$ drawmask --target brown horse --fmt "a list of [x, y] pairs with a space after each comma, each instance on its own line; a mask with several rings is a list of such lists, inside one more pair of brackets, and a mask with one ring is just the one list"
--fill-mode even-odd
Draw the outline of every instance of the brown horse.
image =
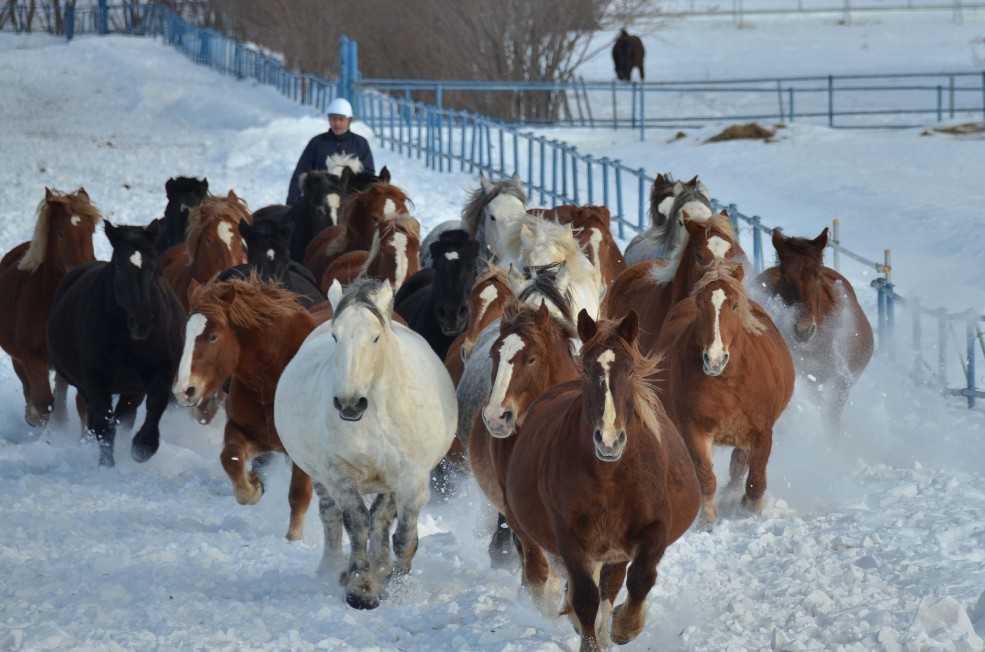
[[773, 230], [772, 239], [780, 264], [766, 270], [757, 278], [757, 283], [770, 297], [777, 296], [784, 305], [793, 309], [792, 321], [779, 316], [778, 320], [792, 350], [795, 362], [802, 376], [810, 380], [810, 385], [821, 392], [830, 428], [839, 429], [842, 412], [852, 386], [865, 369], [873, 354], [873, 336], [871, 326], [859, 303], [851, 283], [839, 273], [823, 265], [823, 255], [829, 233], [826, 227], [814, 240], [784, 236], [777, 230]]
[[730, 487], [737, 490], [743, 473], [749, 468], [742, 504], [753, 511], [760, 511], [766, 487], [766, 469], [771, 451], [774, 425], [790, 400], [795, 382], [793, 362], [786, 342], [764, 309], [749, 299], [737, 274], [738, 262], [718, 259], [708, 267], [689, 298], [676, 304], [667, 318], [656, 349], [666, 355], [668, 374], [666, 383], [661, 387], [662, 396], [687, 443], [695, 464], [701, 486], [704, 516], [709, 523], [716, 518], [715, 495], [716, 485], [711, 452], [714, 444], [734, 446], [730, 467]]
[[[715, 260], [732, 260], [745, 261], [745, 255], [733, 231], [727, 214], [723, 212], [704, 221], [693, 221], [683, 217], [687, 235], [671, 261], [649, 260], [633, 265], [620, 275], [607, 291], [602, 313], [613, 318], [620, 317], [635, 309], [641, 318], [640, 349], [647, 353], [654, 351], [664, 322], [673, 306], [688, 297], [703, 273], [703, 267]], [[735, 267], [735, 274], [744, 275], [742, 267]]]
[[645, 79], [644, 68], [645, 49], [641, 39], [637, 36], [630, 34], [623, 28], [613, 45], [612, 54], [615, 71], [618, 79], [622, 81], [631, 81], [632, 72], [633, 68], [637, 68], [641, 82]]
[[403, 285], [404, 281], [414, 275], [420, 269], [420, 223], [408, 214], [382, 220], [377, 225], [369, 251], [360, 250], [347, 252], [337, 257], [327, 268], [321, 279], [321, 290], [326, 292], [336, 278], [342, 286], [347, 286], [357, 279], [363, 277], [389, 281], [395, 292]]
[[[31, 427], [43, 427], [56, 406], [49, 382], [49, 366], [47, 344], [47, 328], [48, 316], [57, 288], [67, 272], [74, 267], [94, 260], [92, 237], [96, 225], [102, 218], [83, 187], [70, 194], [45, 188], [45, 198], [38, 205], [33, 239], [10, 250], [0, 262], [0, 296], [4, 297], [5, 307], [0, 316], [0, 347], [11, 356], [14, 369], [21, 382], [26, 403], [25, 419]], [[64, 400], [64, 385], [60, 380], [55, 382], [61, 404]]]
[[[228, 378], [232, 380], [226, 404], [227, 419], [220, 461], [233, 485], [237, 501], [245, 505], [257, 504], [265, 487], [255, 468], [247, 472], [247, 464], [259, 454], [285, 451], [274, 426], [273, 410], [275, 389], [281, 374], [304, 340], [320, 321], [331, 317], [330, 307], [314, 315], [299, 302], [299, 297], [274, 282], [263, 282], [254, 273], [246, 280], [237, 279], [200, 286], [193, 280], [190, 288], [191, 308], [181, 362], [173, 388], [174, 397], [184, 406], [193, 406], [213, 395]], [[302, 539], [304, 518], [312, 496], [312, 482], [305, 473], [293, 464], [289, 495], [291, 515], [287, 539]]]
[[493, 266], [479, 277], [474, 284], [468, 301], [469, 313], [469, 323], [465, 330], [457, 337], [449, 348], [444, 361], [454, 384], [457, 385], [462, 376], [464, 360], [468, 358], [481, 333], [494, 322], [501, 318], [506, 305], [514, 296], [509, 280], [505, 272], [500, 268]]
[[325, 271], [335, 258], [349, 251], [369, 250], [379, 222], [395, 216], [409, 213], [410, 198], [399, 188], [389, 183], [389, 174], [364, 191], [348, 196], [342, 208], [338, 224], [323, 230], [314, 238], [305, 250], [304, 264], [312, 271], [316, 278], [321, 279]]
[[550, 209], [528, 209], [527, 214], [539, 215], [547, 219], [572, 226], [579, 243], [601, 275], [602, 280], [607, 288], [626, 268], [624, 257], [611, 231], [611, 217], [609, 209], [604, 206], [586, 206], [563, 205]]
[[[490, 352], [492, 373], [491, 392], [484, 408], [474, 419], [469, 437], [468, 458], [477, 483], [498, 512], [505, 514], [503, 490], [507, 469], [516, 438], [511, 436], [524, 422], [529, 405], [551, 387], [578, 377], [578, 371], [570, 340], [576, 335], [570, 326], [552, 318], [545, 303], [538, 308], [512, 302], [507, 305], [500, 323], [499, 335]], [[488, 549], [494, 565], [509, 552], [509, 533], [499, 526]]]
[[[668, 546], [689, 528], [700, 508], [699, 485], [686, 446], [653, 389], [652, 378], [657, 371], [659, 356], [644, 357], [637, 346], [638, 318], [632, 311], [619, 321], [594, 322], [584, 309], [578, 316], [578, 334], [583, 342], [578, 379], [555, 387], [530, 406], [525, 423], [519, 427], [506, 475], [505, 494], [508, 520], [520, 541], [523, 555], [523, 582], [543, 609], [555, 609], [544, 594], [550, 569], [562, 571], [567, 580], [566, 610], [581, 638], [581, 651], [596, 650], [609, 644], [609, 617], [611, 613], [611, 639], [621, 644], [636, 638], [644, 627], [646, 598], [656, 579], [656, 568]], [[612, 605], [626, 577], [627, 600], [612, 612]]]
[[190, 210], [185, 242], [169, 249], [162, 258], [162, 272], [187, 312], [189, 305], [188, 289], [193, 278], [200, 286], [211, 280], [213, 276], [227, 269], [247, 262], [246, 246], [239, 233], [239, 224], [241, 220], [252, 223], [252, 216], [245, 202], [231, 189], [226, 197], [206, 197], [200, 205]]

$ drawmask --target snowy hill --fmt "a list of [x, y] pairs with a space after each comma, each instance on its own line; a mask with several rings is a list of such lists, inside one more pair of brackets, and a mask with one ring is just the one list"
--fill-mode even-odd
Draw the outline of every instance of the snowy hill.
[[[30, 442], [22, 417], [22, 397], [7, 356], [0, 365], [0, 650], [78, 649], [381, 650], [568, 650], [578, 643], [567, 620], [545, 621], [519, 591], [518, 575], [488, 570], [482, 496], [476, 490], [425, 511], [414, 572], [377, 611], [359, 613], [345, 606], [337, 583], [316, 577], [322, 534], [312, 507], [303, 544], [283, 540], [287, 517], [287, 466], [275, 464], [264, 499], [255, 508], [237, 505], [218, 461], [222, 416], [209, 429], [198, 426], [182, 411], [172, 407], [162, 421], [162, 447], [152, 461], [138, 466], [127, 455], [128, 437], [121, 432], [115, 470], [96, 469], [96, 450], [78, 444], [78, 423]], [[974, 608], [985, 588], [985, 417], [943, 400], [935, 390], [912, 386], [897, 366], [879, 358], [856, 389], [843, 441], [830, 441], [822, 434], [814, 407], [799, 392], [779, 424], [771, 464], [767, 506], [761, 518], [744, 517], [725, 496], [722, 521], [710, 532], [691, 531], [666, 554], [650, 601], [647, 630], [626, 650], [821, 649], [983, 649], [985, 606]], [[266, 88], [216, 75], [150, 39], [116, 37], [61, 40], [0, 34], [0, 151], [0, 247], [5, 251], [31, 236], [34, 209], [46, 185], [68, 190], [83, 185], [110, 220], [143, 224], [164, 211], [164, 180], [178, 174], [207, 176], [216, 193], [232, 187], [254, 208], [283, 199], [290, 171], [307, 138], [324, 128], [324, 121]], [[375, 148], [376, 159], [410, 195], [425, 226], [455, 216], [474, 180], [465, 175], [434, 175], [420, 163]], [[896, 159], [900, 169], [922, 168], [925, 160]], [[99, 234], [96, 255], [107, 258], [110, 246]], [[912, 226], [916, 215], [902, 214], [899, 227]], [[748, 200], [768, 202], [769, 188]], [[715, 172], [724, 192], [730, 178]], [[923, 170], [935, 181], [945, 173]]]

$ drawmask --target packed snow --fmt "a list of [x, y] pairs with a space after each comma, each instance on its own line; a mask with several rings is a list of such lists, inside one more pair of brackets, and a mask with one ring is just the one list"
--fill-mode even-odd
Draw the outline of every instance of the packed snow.
[[[566, 619], [544, 620], [520, 591], [518, 574], [488, 569], [485, 499], [471, 483], [458, 498], [426, 508], [414, 571], [375, 612], [348, 609], [336, 581], [316, 576], [322, 537], [315, 506], [309, 511], [304, 542], [290, 545], [283, 537], [288, 516], [286, 463], [273, 465], [259, 506], [239, 507], [218, 461], [223, 413], [205, 429], [175, 406], [163, 417], [161, 450], [142, 466], [127, 455], [128, 437], [121, 433], [115, 469], [98, 469], [94, 447], [79, 444], [78, 423], [35, 437], [24, 424], [21, 391], [6, 355], [0, 359], [0, 628], [0, 649], [459, 650], [570, 650], [578, 640]], [[649, 603], [647, 628], [627, 650], [821, 650], [983, 650], [985, 644], [985, 417], [910, 381], [905, 368], [880, 355], [856, 387], [840, 440], [825, 435], [807, 392], [798, 391], [776, 429], [766, 509], [760, 517], [745, 516], [730, 496], [721, 497], [722, 519], [713, 529], [691, 531], [665, 555]], [[0, 247], [5, 251], [29, 237], [44, 185], [70, 191], [82, 184], [110, 220], [142, 224], [164, 212], [164, 180], [178, 174], [207, 176], [214, 193], [233, 188], [255, 208], [284, 199], [291, 170], [307, 139], [326, 127], [324, 119], [255, 84], [223, 77], [148, 39], [114, 37], [61, 40], [1, 34], [0, 39], [0, 151]], [[972, 148], [947, 141], [935, 146], [935, 167], [902, 135], [864, 137], [895, 139], [890, 165], [905, 181], [888, 187], [880, 174], [857, 179], [858, 191], [825, 192], [808, 181], [830, 175], [836, 155], [865, 172], [875, 156], [862, 145], [838, 156], [838, 135], [819, 128], [775, 145], [729, 143], [731, 167], [690, 142], [638, 146], [599, 131], [597, 144], [579, 143], [585, 150], [635, 157], [652, 172], [669, 168], [700, 172], [717, 195], [793, 228], [814, 228], [831, 217], [822, 206], [836, 206], [838, 215], [864, 215], [881, 200], [903, 205], [916, 177], [941, 190], [935, 202], [951, 211], [937, 240], [918, 209], [876, 217], [893, 238], [916, 229], [908, 241], [918, 264], [939, 265], [953, 279], [951, 248], [973, 253], [977, 221], [972, 207]], [[376, 167], [386, 164], [411, 197], [425, 227], [456, 216], [475, 179], [465, 174], [436, 174], [413, 160], [375, 146]], [[851, 234], [874, 245], [884, 241], [860, 227]], [[109, 242], [97, 235], [96, 256], [108, 258]]]

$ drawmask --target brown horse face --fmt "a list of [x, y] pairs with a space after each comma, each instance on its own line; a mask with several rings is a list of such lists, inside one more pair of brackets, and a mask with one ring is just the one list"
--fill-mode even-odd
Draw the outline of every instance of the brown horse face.
[[482, 413], [483, 420], [489, 433], [496, 438], [510, 437], [522, 424], [524, 414], [531, 403], [538, 397], [551, 381], [549, 344], [544, 335], [549, 332], [551, 316], [543, 303], [538, 310], [534, 322], [512, 321], [508, 315], [501, 323], [500, 335], [491, 349], [492, 369], [492, 379], [490, 396]]
[[606, 335], [599, 338], [596, 324], [583, 309], [579, 315], [579, 335], [586, 342], [581, 353], [583, 376], [584, 409], [587, 422], [593, 424], [592, 441], [597, 459], [602, 462], [618, 462], [622, 457], [628, 442], [626, 427], [627, 421], [634, 408], [633, 394], [634, 390], [631, 380], [632, 364], [629, 348], [638, 336], [638, 317], [634, 310], [624, 317], [617, 327]]
[[742, 327], [736, 291], [725, 282], [716, 281], [709, 284], [695, 295], [697, 311], [695, 328], [701, 353], [701, 362], [704, 373], [709, 376], [720, 376], [725, 370], [730, 360], [732, 346], [739, 331]]
[[[694, 285], [700, 278], [708, 267], [715, 263], [743, 257], [744, 253], [739, 245], [730, 232], [717, 223], [715, 219], [728, 220], [727, 214], [723, 212], [717, 218], [710, 221], [697, 221], [685, 220], [684, 224], [690, 238], [693, 252], [693, 263], [691, 270], [690, 284]], [[744, 271], [740, 266], [733, 275], [741, 281], [744, 277]]]
[[191, 314], [185, 326], [185, 341], [177, 376], [172, 388], [173, 395], [179, 404], [189, 407], [197, 405], [204, 399], [215, 394], [226, 380], [232, 376], [239, 358], [240, 344], [225, 319], [210, 317], [196, 311], [193, 299]]
[[70, 268], [95, 259], [92, 240], [95, 224], [92, 219], [83, 216], [78, 209], [83, 207], [88, 211], [94, 210], [84, 189], [80, 188], [75, 194], [49, 201], [51, 225], [50, 232], [51, 246], [55, 247], [54, 254], [57, 260], [64, 262]]
[[469, 309], [470, 319], [460, 351], [463, 361], [468, 357], [476, 340], [483, 330], [497, 317], [502, 314], [502, 306], [514, 296], [511, 290], [499, 277], [492, 277], [474, 285], [469, 298]]
[[794, 324], [794, 335], [798, 341], [806, 343], [816, 335], [818, 328], [824, 317], [824, 288], [822, 280], [823, 266], [823, 252], [827, 242], [828, 231], [826, 227], [819, 236], [813, 240], [797, 238], [785, 238], [776, 230], [773, 234], [773, 243], [779, 257], [781, 278], [778, 289], [781, 298], [786, 305], [795, 307], [796, 312], [796, 320]]

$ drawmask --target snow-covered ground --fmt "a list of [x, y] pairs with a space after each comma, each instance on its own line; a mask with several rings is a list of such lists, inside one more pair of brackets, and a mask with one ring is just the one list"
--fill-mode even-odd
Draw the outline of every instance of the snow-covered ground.
[[[316, 578], [322, 535], [313, 507], [302, 544], [286, 543], [288, 468], [275, 464], [259, 506], [237, 506], [218, 460], [221, 425], [203, 428], [174, 407], [164, 416], [162, 449], [144, 466], [130, 462], [122, 432], [115, 470], [97, 470], [95, 450], [78, 445], [77, 423], [31, 442], [22, 420], [21, 390], [4, 355], [0, 367], [0, 650], [81, 649], [378, 650], [566, 650], [577, 644], [567, 620], [546, 621], [519, 592], [517, 575], [488, 569], [481, 495], [472, 487], [451, 502], [427, 508], [414, 572], [376, 612], [357, 612], [345, 606], [335, 581]], [[666, 554], [650, 603], [648, 628], [628, 649], [981, 650], [985, 645], [985, 493], [985, 418], [910, 382], [899, 366], [879, 357], [857, 387], [842, 440], [832, 442], [821, 431], [815, 409], [799, 392], [778, 426], [764, 516], [746, 518], [723, 496], [723, 519], [711, 532], [691, 531]], [[0, 152], [0, 249], [5, 251], [31, 235], [34, 208], [46, 185], [69, 190], [83, 184], [110, 220], [142, 224], [163, 212], [165, 179], [176, 174], [206, 175], [216, 193], [234, 187], [254, 208], [283, 199], [292, 165], [307, 139], [325, 123], [266, 88], [220, 76], [149, 40], [117, 37], [58, 40], [2, 34], [0, 38]], [[377, 165], [387, 164], [411, 196], [425, 226], [455, 216], [473, 179], [459, 174], [436, 175], [415, 162], [376, 147]], [[740, 205], [765, 216], [772, 200], [790, 208], [772, 221], [799, 226], [798, 217], [824, 193], [791, 188], [777, 201], [776, 192], [796, 161], [816, 163], [810, 139], [775, 145], [727, 145], [737, 150], [801, 149], [766, 185], [752, 167]], [[682, 141], [644, 163], [654, 170], [697, 167], [720, 197], [741, 189], [742, 171], [723, 172], [686, 152], [699, 147]], [[897, 157], [895, 169], [938, 188], [965, 160], [957, 148], [937, 154], [948, 169], [924, 167], [924, 157]], [[909, 188], [872, 186], [870, 195], [894, 200]], [[896, 231], [921, 228], [914, 213], [900, 213]], [[945, 185], [938, 203], [965, 201]], [[972, 246], [954, 234], [940, 239], [952, 247]], [[871, 161], [855, 151], [846, 158], [862, 169]], [[109, 244], [99, 235], [96, 255], [107, 257]], [[856, 195], [842, 193], [846, 216]], [[956, 232], [961, 212], [947, 222]], [[980, 228], [969, 215], [965, 228]]]

